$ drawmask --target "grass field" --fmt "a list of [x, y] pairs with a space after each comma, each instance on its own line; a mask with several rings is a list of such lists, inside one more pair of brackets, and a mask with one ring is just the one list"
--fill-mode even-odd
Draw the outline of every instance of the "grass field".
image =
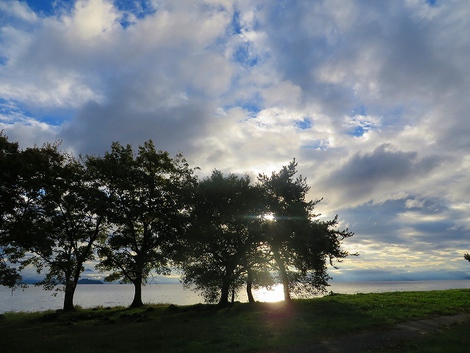
[[382, 350], [382, 353], [443, 353], [441, 352], [450, 353], [468, 353], [470, 349], [470, 338], [469, 334], [470, 330], [470, 323], [467, 322], [462, 324], [457, 325], [444, 329], [443, 332], [436, 334], [424, 336], [408, 342], [400, 344], [392, 349], [386, 350]]
[[[41, 313], [6, 313], [0, 317], [0, 340], [2, 353], [18, 352], [55, 353], [168, 352], [246, 352], [267, 351], [271, 348], [285, 346], [367, 330], [375, 330], [394, 323], [440, 315], [470, 312], [470, 290], [383, 293], [379, 294], [335, 295], [327, 297], [294, 301], [289, 307], [279, 303], [258, 303], [254, 305], [239, 303], [229, 310], [212, 305], [174, 306], [148, 306], [140, 309], [108, 308], [80, 309], [72, 313], [51, 312]], [[469, 346], [468, 325], [453, 327], [443, 333], [441, 339], [437, 335], [418, 340], [405, 347], [401, 347], [395, 352], [433, 352], [429, 350], [419, 350], [427, 344], [434, 348], [443, 344], [447, 353], [458, 352], [449, 349], [451, 340], [458, 340], [458, 346]]]

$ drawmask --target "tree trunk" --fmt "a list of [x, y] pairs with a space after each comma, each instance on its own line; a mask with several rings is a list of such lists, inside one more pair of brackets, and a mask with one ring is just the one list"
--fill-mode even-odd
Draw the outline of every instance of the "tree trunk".
[[273, 251], [274, 257], [274, 258], [279, 269], [280, 274], [283, 286], [284, 295], [284, 299], [286, 302], [290, 302], [291, 300], [289, 288], [289, 281], [286, 269], [284, 262], [281, 258], [279, 253], [276, 249], [276, 251]]
[[135, 291], [134, 294], [134, 298], [130, 306], [132, 308], [136, 308], [141, 307], [143, 306], [142, 297], [142, 277], [140, 276], [137, 277], [135, 281], [133, 281]]
[[228, 280], [224, 279], [222, 285], [221, 291], [221, 295], [219, 300], [218, 305], [222, 307], [228, 306], [229, 302], [228, 298], [229, 296], [230, 289], [229, 282]]
[[72, 280], [67, 280], [66, 283], [65, 290], [65, 294], [63, 307], [63, 311], [67, 312], [74, 311], [75, 309], [73, 301], [76, 287], [76, 283]]
[[248, 273], [247, 280], [247, 288], [246, 286], [248, 300], [250, 304], [255, 303], [254, 297], [253, 296], [252, 291], [253, 275], [251, 270], [248, 270], [247, 273]]

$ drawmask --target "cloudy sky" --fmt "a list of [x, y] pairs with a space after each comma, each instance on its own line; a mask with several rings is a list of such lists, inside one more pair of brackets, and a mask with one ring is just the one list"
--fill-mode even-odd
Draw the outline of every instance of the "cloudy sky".
[[309, 0], [264, 1], [260, 0], [76, 0], [0, 0], [0, 129], [22, 147], [62, 140], [62, 147], [78, 154], [103, 154], [115, 140], [137, 146], [152, 138], [158, 148], [174, 153], [180, 152], [205, 175], [215, 168], [234, 173], [271, 173], [295, 158], [311, 187], [311, 199], [324, 198], [318, 209], [326, 218], [338, 214], [343, 228], [348, 227], [356, 234], [344, 246], [361, 256], [344, 260], [340, 270], [331, 272], [336, 279], [351, 280], [455, 278], [470, 278], [470, 264], [462, 258], [470, 248], [470, 97], [470, 3], [466, 0]]

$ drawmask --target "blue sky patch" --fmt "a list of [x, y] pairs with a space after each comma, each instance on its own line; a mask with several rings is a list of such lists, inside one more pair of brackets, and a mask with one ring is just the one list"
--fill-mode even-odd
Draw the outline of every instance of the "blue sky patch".
[[234, 106], [238, 106], [249, 112], [253, 114], [257, 114], [262, 110], [264, 109], [264, 102], [262, 97], [259, 93], [255, 93], [251, 98], [251, 99], [243, 101], [237, 101]]
[[75, 1], [71, 0], [54, 1], [50, 0], [51, 1], [41, 0], [25, 0], [29, 7], [38, 15], [44, 17], [49, 17], [61, 12], [70, 13], [72, 9], [73, 9], [75, 5]]
[[53, 1], [35, 0], [27, 0], [25, 1], [31, 9], [32, 10], [37, 14], [46, 16], [50, 16], [54, 14], [55, 10], [54, 2]]
[[362, 120], [354, 118], [353, 119], [353, 123], [354, 121], [355, 125], [352, 129], [348, 131], [348, 135], [356, 137], [360, 137], [362, 136], [373, 128], [373, 124], [370, 122], [366, 120]]
[[260, 102], [251, 101], [249, 102], [244, 103], [237, 105], [239, 106], [245, 110], [251, 113], [257, 114], [258, 113], [263, 109], [261, 104], [260, 103]]
[[298, 129], [302, 130], [306, 130], [311, 128], [314, 125], [309, 117], [306, 117], [299, 121], [295, 121], [295, 125]]
[[115, 0], [114, 4], [116, 8], [124, 13], [123, 17], [119, 21], [122, 27], [126, 28], [134, 24], [131, 18], [130, 14], [134, 15], [137, 19], [142, 19], [149, 15], [155, 14], [156, 10], [150, 5], [149, 1], [135, 1], [119, 0]]
[[118, 0], [114, 0], [114, 4], [118, 10], [131, 13], [139, 19], [145, 18], [148, 15], [155, 13], [155, 9], [151, 6], [149, 1], [142, 0], [138, 1]]
[[241, 34], [242, 32], [242, 27], [240, 21], [240, 15], [239, 11], [235, 10], [232, 17], [231, 27], [232, 27], [234, 35], [235, 34]]
[[364, 135], [368, 130], [368, 129], [363, 126], [356, 126], [355, 129], [350, 132], [350, 135], [356, 137], [360, 137]]
[[42, 116], [38, 119], [37, 117], [36, 119], [37, 121], [46, 123], [47, 124], [51, 126], [61, 126], [65, 120], [63, 115], [58, 116], [50, 115], [44, 115], [46, 116]]
[[13, 102], [0, 98], [0, 115], [4, 116], [8, 119], [10, 116], [13, 121], [15, 116], [19, 115], [19, 111], [16, 104]]
[[[129, 14], [134, 15], [137, 19], [141, 19], [156, 12], [152, 6], [150, 1], [146, 0], [136, 0], [132, 1], [124, 0], [114, 0], [114, 5], [118, 10], [125, 13], [123, 17], [120, 21], [121, 25], [125, 28], [133, 24], [129, 18]], [[50, 1], [42, 0], [25, 0], [29, 7], [38, 15], [47, 17], [56, 14], [59, 10], [69, 12], [75, 7], [75, 0]]]
[[253, 56], [250, 51], [250, 44], [247, 42], [245, 42], [238, 46], [233, 55], [234, 59], [238, 62], [244, 66], [252, 67], [256, 65], [258, 63], [258, 59], [257, 56]]
[[264, 109], [262, 97], [258, 94], [256, 94], [249, 100], [239, 100], [232, 104], [224, 106], [223, 109], [226, 111], [236, 107], [239, 107], [246, 111], [251, 115], [253, 116], [257, 115], [260, 111]]
[[19, 121], [26, 121], [31, 118], [38, 122], [45, 123], [51, 126], [61, 126], [66, 121], [73, 117], [73, 111], [69, 109], [61, 109], [55, 112], [35, 111], [29, 111], [24, 104], [20, 102], [2, 99], [0, 97], [0, 116], [4, 117], [2, 122], [5, 124], [13, 124]]

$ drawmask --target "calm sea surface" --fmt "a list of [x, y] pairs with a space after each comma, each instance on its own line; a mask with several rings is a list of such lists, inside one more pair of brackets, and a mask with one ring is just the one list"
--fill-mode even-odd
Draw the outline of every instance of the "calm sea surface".
[[[337, 293], [351, 294], [362, 293], [405, 291], [419, 291], [464, 288], [470, 288], [470, 280], [454, 280], [452, 281], [417, 281], [395, 282], [332, 282], [328, 290]], [[63, 292], [45, 291], [38, 287], [30, 286], [29, 288], [12, 291], [8, 288], [0, 286], [0, 313], [11, 311], [42, 311], [61, 308], [63, 301]], [[78, 285], [74, 303], [85, 308], [100, 306], [129, 306], [133, 297], [133, 286], [117, 284], [91, 285]], [[189, 305], [203, 302], [203, 298], [193, 291], [183, 288], [181, 284], [151, 284], [143, 287], [143, 303], [170, 303], [178, 305]], [[272, 291], [262, 290], [254, 291], [255, 299], [259, 301], [278, 301], [283, 299], [282, 288], [279, 286]], [[246, 295], [243, 291], [237, 299], [242, 302], [247, 301]]]

